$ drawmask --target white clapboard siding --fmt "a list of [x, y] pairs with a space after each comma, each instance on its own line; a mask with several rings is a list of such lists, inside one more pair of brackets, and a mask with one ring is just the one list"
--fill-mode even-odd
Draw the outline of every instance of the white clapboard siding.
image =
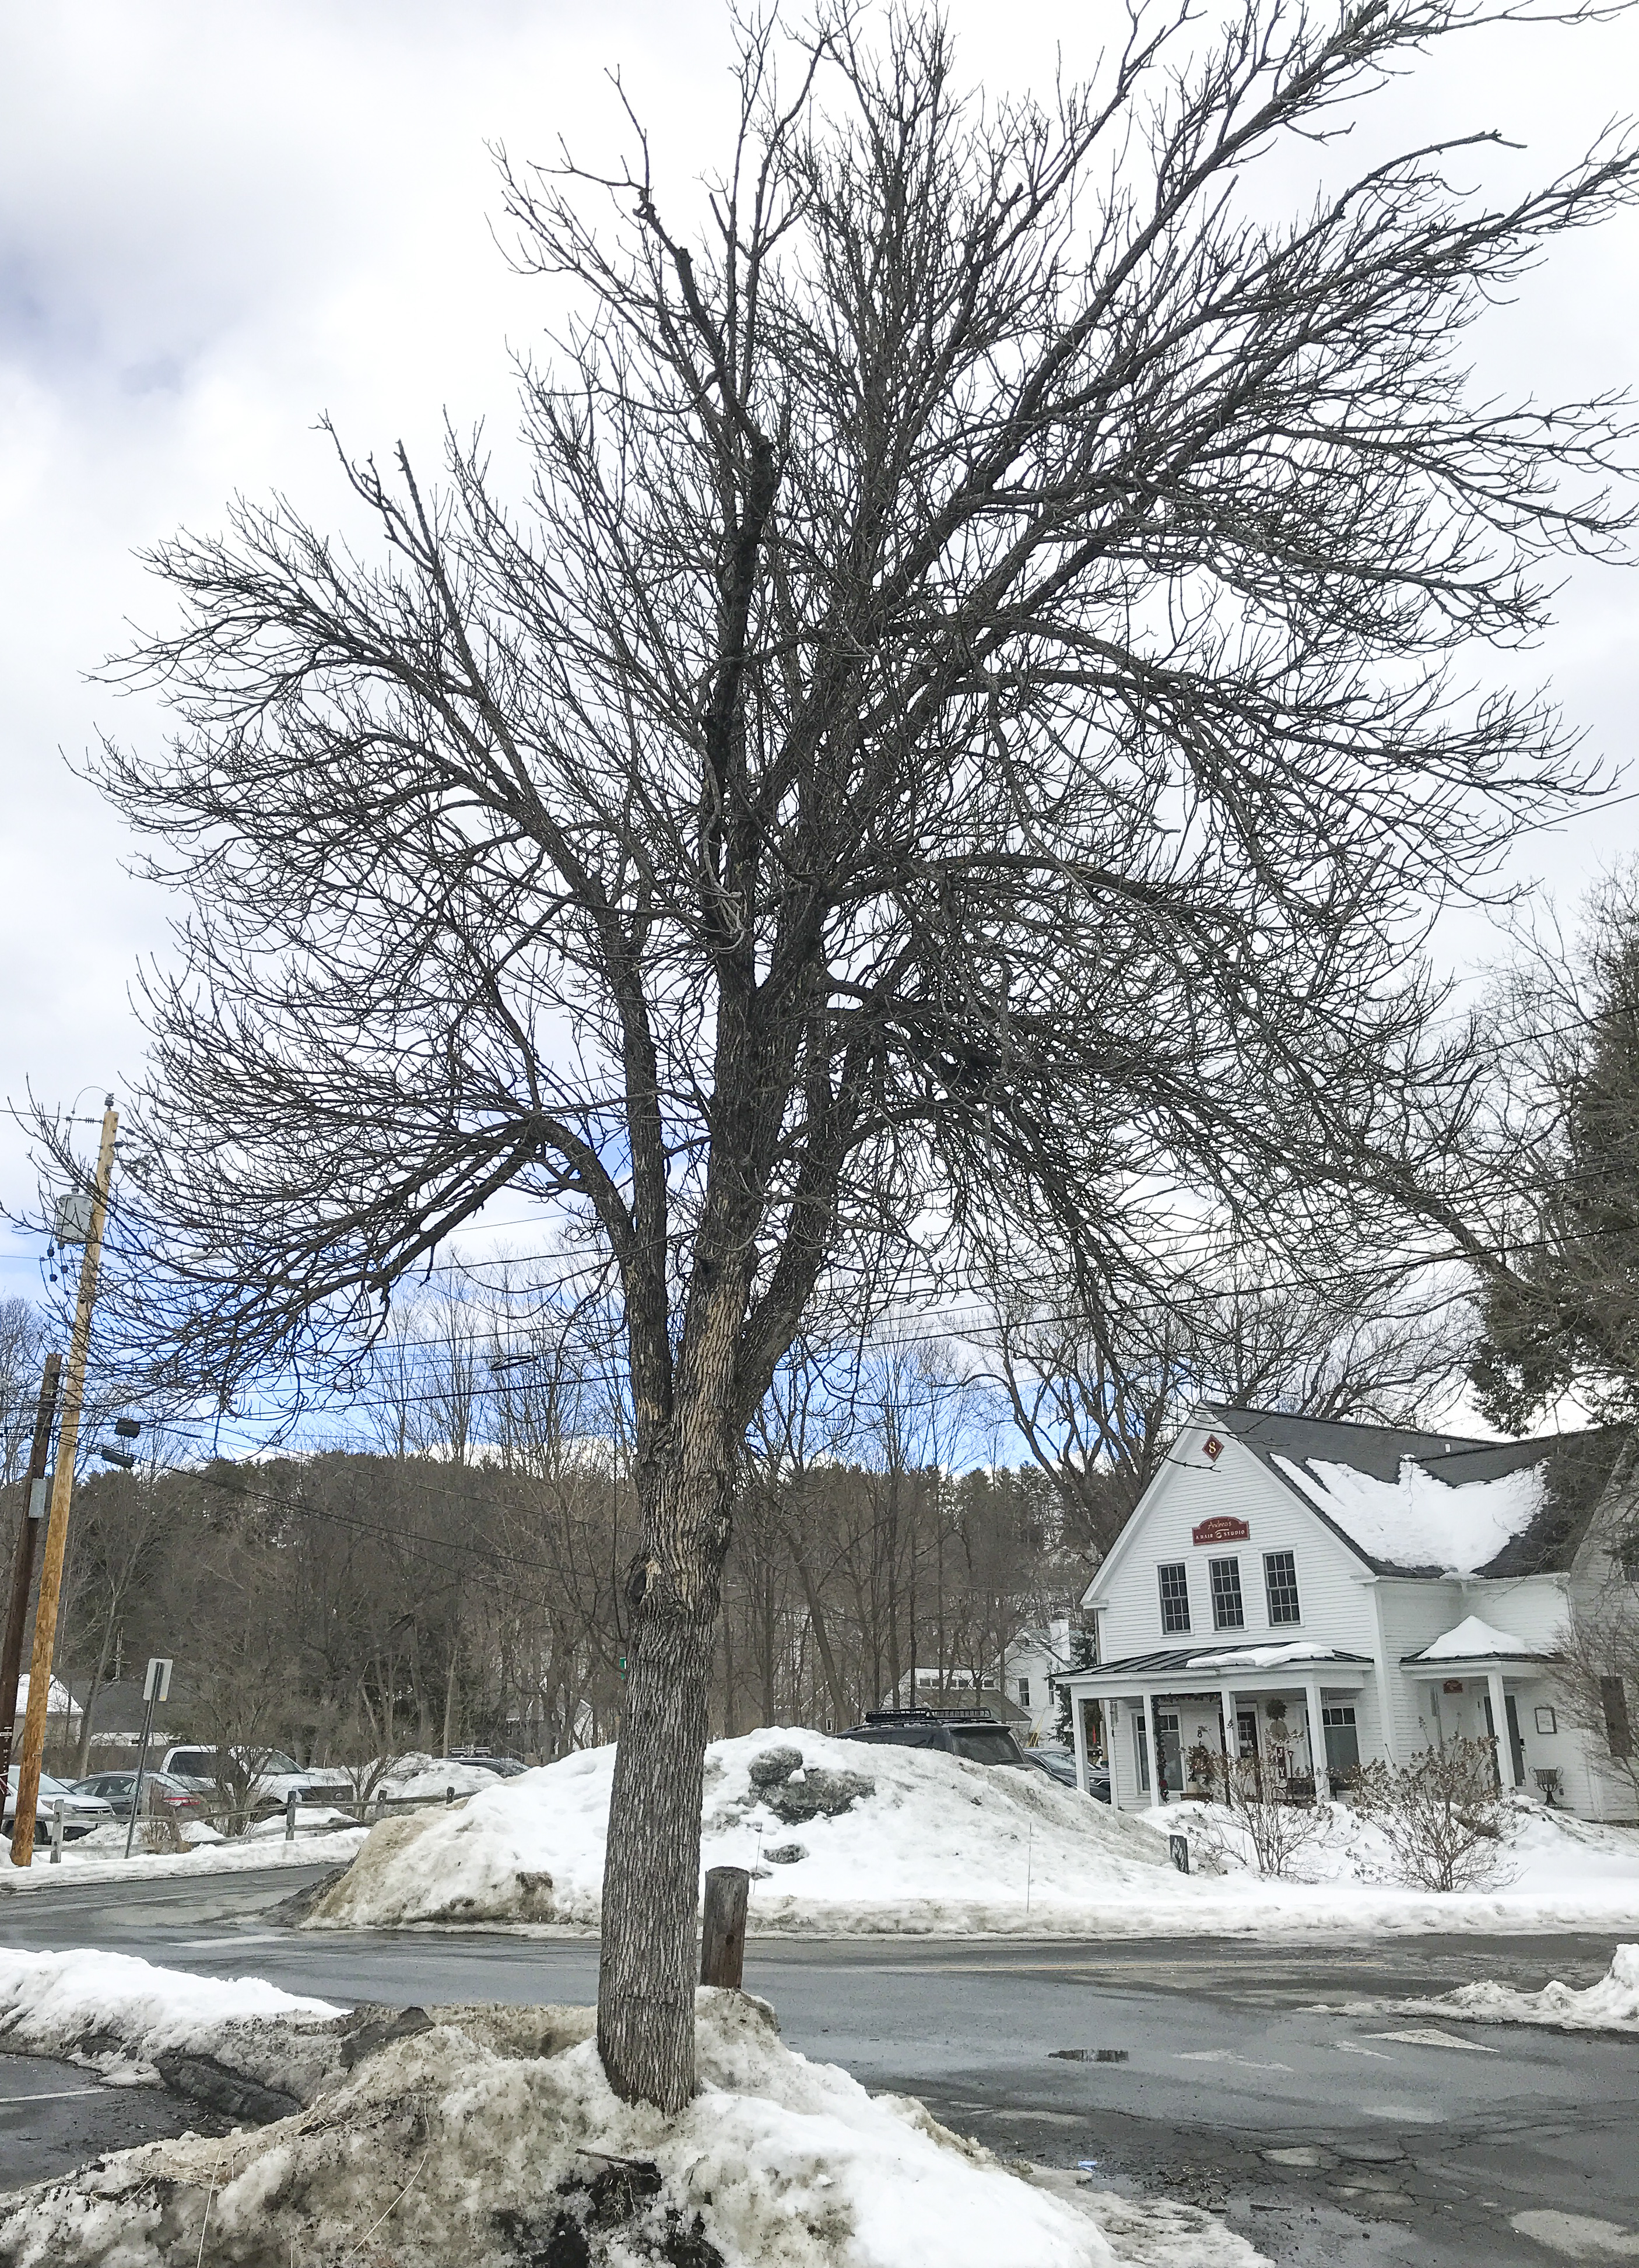
[[[1310, 1639], [1370, 1656], [1376, 1646], [1368, 1568], [1352, 1551], [1245, 1447], [1226, 1440], [1215, 1463], [1201, 1452], [1208, 1428], [1186, 1434], [1087, 1596], [1099, 1609], [1099, 1658], [1106, 1661], [1186, 1644], [1208, 1648]], [[1282, 1549], [1295, 1552], [1302, 1621], [1271, 1627], [1266, 1610], [1262, 1554]], [[1207, 1562], [1220, 1557], [1239, 1559], [1245, 1624], [1240, 1631], [1217, 1631], [1213, 1622]], [[1188, 1567], [1192, 1626], [1187, 1636], [1162, 1631], [1158, 1565], [1182, 1560]], [[1195, 1526], [1219, 1516], [1243, 1520], [1251, 1531], [1245, 1542], [1197, 1545], [1192, 1536]]]

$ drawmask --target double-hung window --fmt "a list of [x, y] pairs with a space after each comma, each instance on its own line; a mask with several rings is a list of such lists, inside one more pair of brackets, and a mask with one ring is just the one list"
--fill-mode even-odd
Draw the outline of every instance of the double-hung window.
[[1158, 1570], [1163, 1634], [1190, 1632], [1191, 1625], [1186, 1562], [1161, 1564]]
[[1291, 1550], [1265, 1552], [1264, 1566], [1268, 1616], [1270, 1625], [1296, 1624], [1301, 1622], [1301, 1609], [1294, 1554]]
[[1208, 1564], [1214, 1628], [1221, 1630], [1239, 1630], [1244, 1628], [1244, 1611], [1237, 1557], [1212, 1559]]

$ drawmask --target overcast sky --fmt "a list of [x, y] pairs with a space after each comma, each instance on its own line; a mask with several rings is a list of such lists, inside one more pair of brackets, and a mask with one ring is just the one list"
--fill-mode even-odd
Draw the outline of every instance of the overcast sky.
[[[0, 1094], [88, 1109], [137, 1078], [143, 1049], [126, 991], [139, 955], [165, 948], [166, 903], [123, 874], [121, 829], [68, 767], [102, 727], [137, 740], [158, 730], [156, 714], [85, 681], [129, 620], [163, 621], [165, 602], [132, 554], [178, 526], [214, 526], [229, 496], [284, 488], [321, 523], [334, 512], [336, 479], [314, 420], [328, 409], [354, 447], [435, 449], [441, 411], [512, 428], [508, 348], [536, 344], [546, 313], [541, 287], [510, 277], [488, 230], [498, 203], [486, 142], [548, 158], [561, 132], [586, 158], [612, 156], [620, 139], [604, 69], [616, 65], [653, 129], [661, 180], [683, 184], [720, 153], [730, 110], [727, 13], [714, 0], [606, 0], [595, 10], [553, 0], [237, 1], [85, 0], [46, 9], [0, 0], [0, 503], [4, 700], [0, 702]], [[1525, 151], [1465, 158], [1458, 177], [1515, 184], [1569, 162], [1639, 85], [1639, 22], [1488, 33], [1458, 44], [1403, 84], [1370, 124], [1370, 140], [1496, 128]], [[1517, 306], [1488, 323], [1482, 390], [1563, 394], [1628, 384], [1639, 358], [1639, 225], [1560, 246]], [[1584, 571], [1568, 593], [1552, 642], [1531, 662], [1596, 749], [1624, 761], [1639, 696], [1633, 575]], [[1115, 8], [961, 4], [954, 10], [970, 73], [987, 85], [1051, 85], [1056, 40], [1073, 70], [1121, 19]], [[1532, 839], [1518, 867], [1568, 901], [1602, 867], [1639, 848], [1639, 800]], [[14, 1130], [0, 1129], [0, 1199], [15, 1207], [33, 1186]], [[35, 1251], [0, 1236], [0, 1291], [35, 1288]], [[1452, 960], [1471, 966], [1492, 942], [1469, 922], [1449, 932]]]

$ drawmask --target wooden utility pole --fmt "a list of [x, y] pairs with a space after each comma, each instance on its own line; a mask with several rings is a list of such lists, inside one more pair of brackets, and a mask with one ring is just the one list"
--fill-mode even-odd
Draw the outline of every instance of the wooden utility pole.
[[95, 1300], [118, 1117], [110, 1095], [106, 1108], [70, 1346], [32, 1651], [28, 1701], [19, 1764], [19, 1780], [11, 1845], [11, 1863], [26, 1868], [32, 1862], [38, 1796], [79, 1421], [83, 1406], [90, 1326]]
[[51, 1432], [58, 1395], [62, 1363], [61, 1354], [54, 1349], [46, 1359], [25, 1486], [25, 1499], [15, 1549], [11, 1585], [4, 1638], [0, 1644], [0, 1786], [4, 1785], [11, 1763], [24, 1633], [38, 1535], [44, 1524], [45, 1478], [48, 1466]]

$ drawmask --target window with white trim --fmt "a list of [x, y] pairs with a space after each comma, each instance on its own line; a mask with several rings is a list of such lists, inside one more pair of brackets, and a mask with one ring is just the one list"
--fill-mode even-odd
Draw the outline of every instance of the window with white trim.
[[1244, 1610], [1237, 1557], [1209, 1560], [1209, 1577], [1214, 1628], [1220, 1630], [1239, 1630], [1244, 1628]]
[[1301, 1621], [1301, 1609], [1293, 1550], [1275, 1550], [1263, 1554], [1268, 1619], [1271, 1625], [1296, 1624]]
[[1162, 1629], [1163, 1633], [1188, 1633], [1191, 1628], [1186, 1562], [1161, 1564], [1158, 1568]]

